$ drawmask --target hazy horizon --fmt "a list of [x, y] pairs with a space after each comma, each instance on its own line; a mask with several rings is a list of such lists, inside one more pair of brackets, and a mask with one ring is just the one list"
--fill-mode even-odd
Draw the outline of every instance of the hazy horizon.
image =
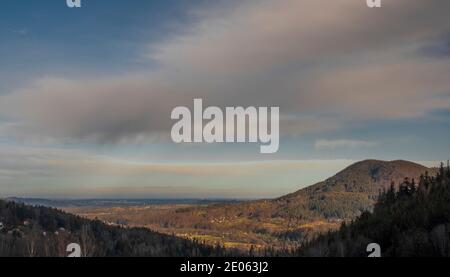
[[[260, 195], [259, 197], [257, 192], [250, 192], [244, 195], [221, 196], [219, 195], [208, 195], [200, 196], [193, 194], [186, 193], [182, 195], [154, 195], [150, 193], [142, 197], [142, 192], [139, 192], [140, 196], [134, 196], [123, 192], [119, 194], [98, 194], [96, 195], [90, 192], [82, 196], [74, 196], [80, 192], [76, 192], [71, 196], [68, 192], [56, 194], [45, 194], [33, 193], [5, 195], [0, 192], [0, 199], [11, 198], [27, 198], [34, 199], [57, 200], [243, 200], [241, 201], [250, 200], [271, 199], [283, 196], [287, 194], [292, 193], [325, 180], [333, 176], [344, 169], [348, 166], [359, 161], [345, 161], [346, 165], [341, 168], [337, 166], [337, 170], [329, 175], [322, 178], [315, 176], [316, 179], [307, 184], [288, 186], [292, 189], [283, 189], [275, 188], [276, 191], [271, 195]], [[430, 168], [439, 166], [442, 161], [410, 161]], [[310, 179], [311, 176], [304, 176], [299, 179]], [[314, 162], [319, 163], [325, 161], [308, 161], [308, 163]], [[119, 188], [127, 189], [127, 186], [119, 186]], [[324, 168], [319, 165], [318, 169], [322, 171]], [[295, 161], [285, 161], [284, 162], [292, 163]], [[277, 174], [274, 178], [278, 178]], [[299, 169], [293, 169], [297, 171]], [[238, 193], [242, 193], [239, 190]]]

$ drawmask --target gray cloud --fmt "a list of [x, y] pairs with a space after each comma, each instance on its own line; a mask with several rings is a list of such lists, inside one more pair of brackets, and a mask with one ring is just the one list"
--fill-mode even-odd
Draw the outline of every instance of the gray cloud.
[[419, 51], [420, 54], [427, 55], [431, 57], [438, 58], [450, 58], [450, 33], [448, 33], [437, 37], [433, 40], [431, 41], [421, 49]]
[[226, 12], [213, 10], [199, 14], [202, 18], [182, 34], [149, 48], [146, 56], [158, 62], [159, 67], [152, 71], [99, 79], [91, 78], [44, 78], [32, 82], [22, 89], [0, 98], [0, 112], [19, 121], [12, 131], [25, 137], [40, 136], [71, 140], [91, 140], [103, 142], [146, 141], [165, 137], [171, 126], [170, 112], [173, 107], [181, 105], [192, 106], [192, 98], [203, 97], [206, 105], [225, 106], [280, 106], [283, 117], [281, 128], [285, 134], [291, 134], [331, 130], [352, 121], [363, 121], [369, 119], [385, 119], [423, 116], [428, 111], [450, 107], [450, 97], [444, 92], [450, 92], [450, 62], [424, 55], [418, 51], [432, 39], [448, 32], [450, 28], [449, 1], [398, 0], [386, 2], [383, 8], [378, 10], [368, 9], [364, 1], [346, 0], [333, 1], [323, 0], [250, 1], [240, 2]]

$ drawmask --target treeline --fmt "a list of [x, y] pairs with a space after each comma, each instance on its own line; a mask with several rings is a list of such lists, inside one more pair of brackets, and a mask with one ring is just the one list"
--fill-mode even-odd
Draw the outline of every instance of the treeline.
[[400, 257], [404, 256], [411, 257], [417, 256], [424, 257], [428, 256], [433, 257], [450, 256], [450, 168], [447, 162], [447, 168], [442, 164], [436, 176], [422, 175], [419, 180], [406, 178], [399, 186], [397, 190], [393, 183], [389, 189], [381, 193], [375, 206], [373, 212], [365, 212], [351, 223], [342, 225], [340, 230], [322, 235], [304, 245], [290, 254], [298, 256], [359, 257], [368, 257], [367, 246], [371, 243], [380, 244], [382, 256], [389, 256]]
[[125, 228], [118, 226], [111, 226], [96, 220], [89, 220], [51, 208], [29, 206], [18, 203], [0, 200], [0, 256], [7, 257], [65, 257], [70, 253], [66, 252], [68, 244], [75, 243], [81, 245], [81, 255], [90, 257], [103, 256], [113, 256], [124, 257], [129, 256], [162, 257], [223, 256], [241, 254], [229, 249], [227, 251], [221, 246], [214, 247], [203, 245], [197, 241], [184, 239], [157, 233], [144, 228]]

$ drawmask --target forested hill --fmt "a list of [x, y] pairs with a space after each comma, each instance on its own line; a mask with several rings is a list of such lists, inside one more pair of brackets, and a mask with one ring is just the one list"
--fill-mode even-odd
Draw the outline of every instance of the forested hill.
[[418, 180], [421, 175], [427, 172], [431, 174], [435, 172], [435, 169], [431, 169], [419, 164], [413, 162], [401, 160], [392, 161], [370, 160], [365, 160], [353, 164], [324, 181], [298, 191], [282, 198], [292, 198], [304, 194], [309, 194], [319, 192], [335, 191], [350, 192], [365, 192], [371, 194], [378, 194], [380, 190], [388, 189], [392, 183], [397, 185], [401, 183], [405, 177], [412, 179]]
[[[89, 220], [54, 209], [45, 207], [37, 207], [6, 201], [0, 200], [0, 256], [7, 257], [15, 256], [22, 257], [31, 257], [35, 256], [46, 257], [63, 257], [68, 255], [66, 249], [69, 244], [76, 243], [81, 246], [82, 256], [183, 256], [220, 256], [227, 255], [221, 247], [213, 247], [205, 246], [196, 242], [183, 239], [172, 236], [156, 233], [144, 228], [124, 228], [117, 226], [109, 226], [97, 220]], [[227, 253], [232, 254], [230, 249]]]
[[369, 243], [376, 243], [381, 246], [382, 256], [431, 256], [435, 257], [440, 256], [450, 257], [450, 168], [442, 165], [435, 178], [424, 174], [416, 183], [409, 179], [405, 179], [398, 187], [392, 186], [380, 196], [373, 213], [366, 212], [349, 225], [343, 225], [340, 230], [321, 236], [300, 249], [298, 254], [302, 256], [367, 256], [366, 248]]
[[275, 200], [278, 206], [282, 207], [285, 213], [296, 216], [313, 218], [322, 217], [329, 219], [353, 219], [362, 212], [367, 210], [371, 210], [377, 199], [380, 192], [388, 188], [391, 183], [400, 184], [407, 177], [411, 180], [418, 180], [423, 173], [435, 174], [435, 169], [426, 167], [416, 163], [401, 160], [391, 161], [369, 160], [364, 160], [351, 165], [340, 172], [324, 181], [298, 191]]

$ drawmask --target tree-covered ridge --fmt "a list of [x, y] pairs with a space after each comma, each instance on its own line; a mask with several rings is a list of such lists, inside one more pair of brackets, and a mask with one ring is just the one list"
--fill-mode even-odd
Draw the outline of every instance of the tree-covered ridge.
[[[144, 256], [148, 257], [155, 256], [177, 256], [181, 257], [192, 256], [221, 256], [226, 255], [225, 251], [221, 246], [213, 247], [206, 246], [194, 241], [186, 240], [172, 236], [156, 233], [144, 228], [125, 228], [107, 225], [97, 220], [89, 220], [54, 209], [45, 207], [35, 207], [17, 203], [0, 200], [0, 256], [7, 257], [15, 256], [20, 257], [63, 257], [68, 255], [66, 249], [69, 244], [76, 243], [81, 246], [82, 256]], [[227, 253], [232, 254], [231, 249]]]
[[388, 189], [392, 181], [399, 184], [406, 177], [419, 179], [420, 175], [428, 171], [433, 172], [433, 169], [428, 168], [418, 164], [407, 161], [398, 160], [394, 161], [365, 160], [351, 165], [340, 172], [324, 181], [280, 198], [276, 201], [281, 205], [283, 211], [308, 220], [320, 217], [331, 219], [350, 220], [354, 219], [364, 211], [371, 210], [376, 202], [381, 191]]
[[297, 254], [303, 256], [367, 256], [366, 248], [369, 243], [378, 243], [381, 247], [383, 256], [446, 256], [450, 256], [450, 170], [449, 165], [445, 168], [442, 164], [436, 176], [422, 175], [419, 180], [406, 178], [397, 188], [394, 184], [381, 194], [373, 212], [365, 212], [349, 225], [343, 224], [339, 231], [331, 232], [325, 235], [320, 236], [299, 249]]

